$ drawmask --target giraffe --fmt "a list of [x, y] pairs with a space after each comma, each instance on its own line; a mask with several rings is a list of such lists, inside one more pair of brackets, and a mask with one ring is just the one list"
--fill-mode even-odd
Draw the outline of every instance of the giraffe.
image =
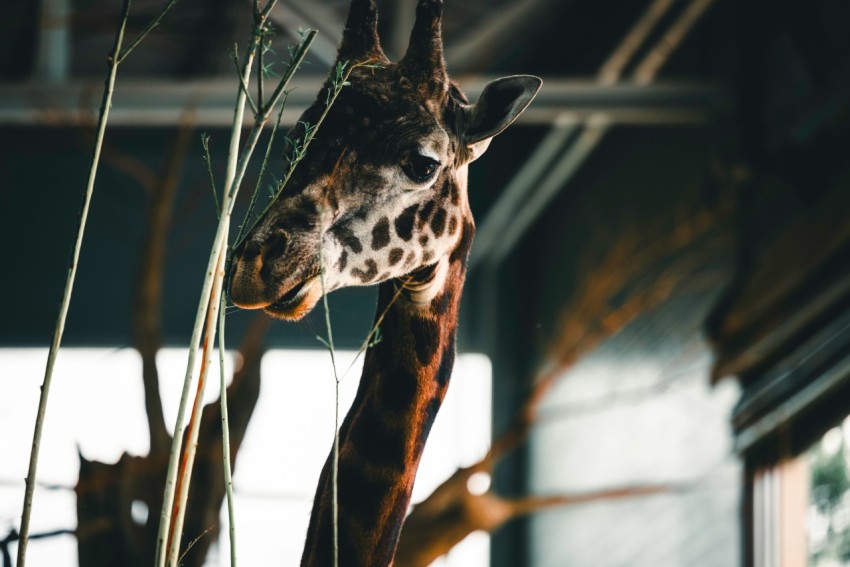
[[[425, 441], [445, 394], [453, 368], [459, 305], [474, 228], [467, 195], [468, 167], [526, 108], [542, 85], [540, 78], [524, 75], [501, 78], [487, 85], [473, 105], [447, 76], [442, 50], [442, 0], [419, 0], [407, 54], [394, 64], [383, 53], [377, 33], [377, 10], [374, 0], [352, 0], [336, 61], [376, 63], [355, 68], [283, 193], [235, 250], [229, 270], [231, 300], [239, 307], [263, 310], [272, 317], [296, 321], [312, 310], [325, 292], [349, 286], [379, 284], [376, 324], [380, 325], [382, 340], [368, 348], [355, 400], [341, 427], [338, 464], [339, 564], [346, 566], [386, 566], [392, 563]], [[304, 567], [333, 564], [331, 454], [320, 476], [302, 559]], [[305, 124], [315, 124], [325, 107], [331, 83], [330, 77], [295, 129], [295, 136], [304, 134]]]

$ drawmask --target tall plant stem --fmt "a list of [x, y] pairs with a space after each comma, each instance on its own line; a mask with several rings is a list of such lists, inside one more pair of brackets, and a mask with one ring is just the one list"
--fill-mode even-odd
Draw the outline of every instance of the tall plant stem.
[[240, 244], [244, 235], [251, 217], [253, 213], [260, 190], [266, 171], [274, 141], [279, 128], [286, 102], [286, 97], [284, 94], [284, 99], [281, 105], [274, 125], [267, 144], [266, 151], [261, 167], [259, 175], [242, 223], [239, 228], [235, 242]]
[[[325, 284], [325, 270], [321, 235], [319, 241], [320, 282], [321, 286], [325, 320], [328, 337], [326, 343], [331, 359], [335, 384], [334, 429], [334, 437], [332, 453], [332, 490], [333, 566], [337, 567], [339, 558], [338, 531], [338, 480], [339, 458], [339, 417], [340, 379], [338, 375], [335, 357], [335, 348], [333, 339], [332, 328]], [[322, 219], [325, 216], [322, 211]]]
[[219, 354], [220, 376], [220, 405], [221, 411], [223, 470], [227, 503], [231, 567], [237, 567], [235, 515], [230, 448], [229, 421], [227, 402], [227, 388], [225, 374], [224, 356], [225, 352], [225, 298], [222, 294], [219, 309]]
[[[158, 534], [155, 566], [164, 567], [167, 559], [176, 553], [169, 549], [169, 541], [174, 549], [179, 547], [181, 526], [172, 525], [172, 515], [174, 510], [179, 457], [182, 445], [185, 415], [194, 372], [195, 360], [206, 314], [209, 305], [218, 262], [222, 249], [222, 244], [226, 242], [227, 230], [232, 202], [231, 194], [229, 189], [235, 177], [238, 151], [241, 138], [241, 127], [244, 119], [245, 95], [240, 88], [235, 108], [229, 155], [226, 173], [225, 185], [228, 189], [223, 198], [221, 213], [208, 264], [191, 339], [186, 372], [173, 435], [165, 486]], [[255, 50], [248, 50], [243, 68], [243, 77], [249, 76]], [[176, 566], [176, 560], [169, 563]], [[170, 536], [177, 533], [177, 537]]]
[[[192, 383], [195, 360], [208, 309], [214, 300], [217, 305], [221, 291], [227, 248], [227, 237], [235, 198], [251, 157], [270, 113], [279, 100], [283, 90], [302, 61], [317, 32], [311, 31], [300, 45], [287, 72], [281, 81], [282, 86], [258, 114], [241, 155], [239, 149], [247, 94], [239, 87], [231, 136], [230, 148], [224, 186], [226, 190], [221, 204], [222, 210], [212, 247], [195, 321], [189, 351], [189, 355], [173, 438], [164, 492], [160, 523], [157, 539], [156, 567], [164, 567], [168, 559], [168, 567], [176, 567], [182, 522], [182, 512], [173, 517], [174, 512], [185, 508], [185, 497], [188, 493], [191, 476], [183, 474], [180, 481], [181, 499], [175, 502], [175, 495], [178, 482], [178, 472], [191, 472], [191, 465], [187, 461], [178, 466], [182, 443], [185, 415]], [[264, 20], [255, 23], [252, 42], [246, 54], [240, 80], [248, 82], [259, 43], [259, 32]], [[204, 339], [205, 343], [212, 344], [215, 336], [215, 325], [211, 325]], [[198, 424], [194, 418], [190, 424], [190, 438], [193, 430], [197, 430]], [[185, 455], [189, 461], [194, 459], [194, 449]], [[200, 417], [199, 411], [195, 417], [199, 423]], [[202, 371], [209, 367], [202, 364]], [[213, 287], [218, 290], [214, 296]]]
[[198, 380], [183, 457], [177, 482], [176, 498], [173, 508], [174, 521], [169, 539], [169, 564], [176, 567], [179, 563], [181, 534], [186, 511], [190, 482], [194, 464], [200, 427], [200, 420], [203, 409], [203, 400], [209, 370], [213, 362], [213, 344], [219, 317], [219, 308], [221, 304], [223, 278], [227, 249], [224, 245], [219, 251], [206, 319], [200, 374]]
[[69, 264], [66, 282], [53, 339], [49, 351], [40, 397], [34, 431], [26, 483], [17, 555], [17, 565], [21, 567], [25, 566], [34, 491], [37, 474], [38, 459], [50, 388], [56, 359], [60, 346], [71, 299], [92, 196], [114, 89], [122, 43], [128, 18], [131, 0], [124, 0], [118, 29], [109, 59], [109, 69], [105, 84], [99, 116], [96, 137], [87, 184], [79, 217], [77, 235]]
[[[318, 252], [320, 267], [320, 279], [325, 320], [328, 336], [326, 341], [321, 339], [329, 351], [331, 359], [335, 384], [334, 421], [334, 436], [331, 467], [332, 481], [332, 530], [333, 552], [333, 566], [337, 567], [339, 560], [338, 500], [339, 426], [340, 377], [337, 370], [334, 343], [325, 283], [325, 270], [322, 241], [322, 234], [325, 228], [321, 226], [318, 242]], [[370, 66], [371, 62], [367, 61], [351, 65], [347, 62], [339, 63], [334, 71], [335, 75], [329, 87], [325, 108], [315, 126], [308, 130], [303, 141], [302, 148], [296, 152], [296, 157], [291, 164], [286, 176], [280, 184], [274, 197], [267, 207], [266, 211], [281, 192], [291, 176], [293, 171], [305, 154], [307, 148], [344, 87], [349, 84], [348, 79], [353, 70], [358, 67]], [[364, 344], [368, 344], [369, 339], [375, 331], [374, 326]], [[320, 218], [324, 218], [323, 210]]]
[[[309, 127], [299, 148], [294, 153], [284, 178], [279, 182], [275, 191], [262, 213], [255, 219], [248, 230], [241, 233], [249, 233], [265, 215], [283, 191], [301, 160], [306, 154], [307, 149], [336, 101], [343, 88], [348, 85], [348, 78], [355, 68], [372, 66], [372, 61], [369, 60], [351, 65], [347, 62], [337, 63], [336, 77], [332, 80], [324, 109], [315, 125]], [[315, 30], [309, 30], [305, 37], [304, 42], [311, 42], [316, 33]], [[276, 90], [272, 101], [284, 94], [284, 89], [279, 86]], [[238, 238], [236, 244], [241, 243]]]

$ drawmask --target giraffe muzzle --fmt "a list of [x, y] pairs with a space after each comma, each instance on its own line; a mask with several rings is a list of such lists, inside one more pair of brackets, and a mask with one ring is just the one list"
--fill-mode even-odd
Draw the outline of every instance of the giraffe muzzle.
[[265, 314], [280, 319], [293, 321], [300, 319], [312, 310], [322, 295], [322, 288], [319, 275], [315, 275], [293, 287], [274, 302], [264, 307]]
[[276, 263], [281, 263], [289, 250], [289, 237], [283, 230], [277, 230], [271, 237], [262, 242], [255, 240], [244, 243], [237, 248], [231, 260], [229, 290], [230, 298], [235, 305], [244, 309], [262, 309], [270, 316], [286, 320], [298, 320], [311, 311], [323, 293], [317, 272], [309, 272], [305, 275], [296, 275], [303, 272], [297, 268], [292, 270], [293, 276], [285, 277], [270, 277]]
[[229, 274], [230, 286], [230, 297], [237, 306], [247, 309], [253, 309], [264, 308], [281, 297], [276, 287], [268, 284], [267, 273], [271, 267], [283, 257], [287, 251], [290, 239], [289, 234], [281, 229], [276, 229], [266, 238], [249, 237], [235, 249], [231, 262]]

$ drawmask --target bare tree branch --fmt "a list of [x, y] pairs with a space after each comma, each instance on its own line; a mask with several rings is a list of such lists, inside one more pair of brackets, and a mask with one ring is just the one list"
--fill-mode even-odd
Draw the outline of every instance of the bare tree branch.
[[[81, 459], [80, 477], [75, 488], [78, 500], [78, 541], [81, 563], [89, 567], [142, 567], [152, 564], [157, 538], [156, 510], [160, 509], [171, 438], [165, 426], [159, 390], [156, 355], [161, 345], [161, 312], [167, 237], [172, 220], [175, 197], [192, 138], [193, 114], [188, 113], [168, 150], [162, 173], [155, 173], [156, 183], [146, 188], [149, 200], [133, 310], [135, 345], [142, 357], [145, 400], [151, 444], [151, 453], [143, 458], [124, 454], [115, 465]], [[201, 443], [204, 448], [193, 476], [194, 480], [183, 538], [185, 543], [196, 540], [180, 563], [188, 567], [201, 565], [218, 532], [218, 514], [224, 495], [222, 475], [221, 411], [218, 401], [206, 406], [200, 429]], [[228, 388], [231, 435], [231, 457], [234, 461], [242, 442], [259, 395], [262, 345], [269, 323], [268, 318], [260, 317], [251, 323], [239, 351], [240, 364]], [[132, 520], [131, 508], [139, 502], [146, 504], [150, 518], [143, 525]]]
[[170, 446], [170, 438], [165, 424], [159, 388], [159, 382], [155, 356], [161, 345], [161, 316], [162, 292], [167, 238], [172, 217], [177, 187], [190, 145], [195, 116], [191, 113], [184, 118], [168, 153], [164, 170], [150, 193], [145, 232], [143, 236], [138, 279], [133, 308], [134, 336], [135, 345], [142, 358], [145, 407], [149, 428], [151, 454], [166, 453]]
[[[157, 512], [162, 502], [162, 488], [167, 466], [167, 453], [152, 453], [139, 458], [124, 454], [117, 463], [109, 464], [81, 459], [80, 476], [76, 487], [78, 524], [77, 533], [80, 564], [89, 567], [149, 567], [153, 560], [157, 536]], [[200, 441], [202, 448], [198, 454], [183, 534], [183, 549], [190, 542], [197, 540], [180, 562], [185, 567], [200, 567], [218, 534], [219, 514], [224, 496], [221, 431], [221, 413], [219, 401], [206, 405], [200, 428]], [[267, 317], [259, 316], [251, 323], [239, 350], [241, 363], [227, 389], [230, 415], [231, 455], [234, 463], [259, 396], [260, 384], [260, 365], [263, 352], [263, 341], [270, 322]], [[140, 524], [133, 520], [131, 512], [134, 502], [144, 504], [149, 512], [148, 522]]]
[[490, 492], [475, 495], [469, 491], [469, 480], [476, 473], [490, 474], [499, 461], [524, 442], [532, 428], [538, 423], [540, 405], [552, 388], [578, 361], [639, 316], [657, 307], [690, 281], [700, 258], [681, 253], [703, 237], [718, 222], [718, 211], [700, 211], [668, 231], [648, 242], [636, 228], [622, 233], [608, 247], [601, 259], [594, 255], [595, 264], [582, 268], [583, 278], [577, 291], [566, 305], [557, 326], [557, 331], [547, 349], [546, 363], [534, 377], [529, 394], [517, 412], [511, 425], [496, 438], [485, 456], [471, 467], [459, 469], [411, 512], [404, 524], [395, 563], [409, 567], [426, 566], [444, 554], [474, 531], [492, 532], [510, 519], [548, 507], [651, 495], [671, 489], [664, 486], [635, 486], [574, 495], [531, 496], [510, 500]]
[[552, 507], [585, 504], [595, 502], [634, 498], [668, 492], [672, 488], [661, 485], [643, 485], [582, 493], [546, 496], [532, 496], [515, 499], [505, 499], [491, 492], [473, 494], [469, 489], [470, 478], [477, 472], [473, 467], [458, 470], [423, 502], [415, 506], [405, 523], [394, 563], [408, 567], [426, 567], [439, 557], [447, 553], [470, 534], [477, 531], [493, 532], [511, 519]]

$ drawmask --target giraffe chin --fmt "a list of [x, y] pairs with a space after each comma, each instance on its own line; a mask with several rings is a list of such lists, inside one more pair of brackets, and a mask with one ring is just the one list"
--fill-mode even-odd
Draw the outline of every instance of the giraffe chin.
[[[296, 321], [301, 319], [311, 311], [322, 296], [322, 290], [318, 275], [317, 275], [296, 286], [289, 291], [276, 301], [264, 307], [264, 312], [271, 317], [288, 321]], [[295, 295], [291, 296], [293, 291], [295, 291]]]

